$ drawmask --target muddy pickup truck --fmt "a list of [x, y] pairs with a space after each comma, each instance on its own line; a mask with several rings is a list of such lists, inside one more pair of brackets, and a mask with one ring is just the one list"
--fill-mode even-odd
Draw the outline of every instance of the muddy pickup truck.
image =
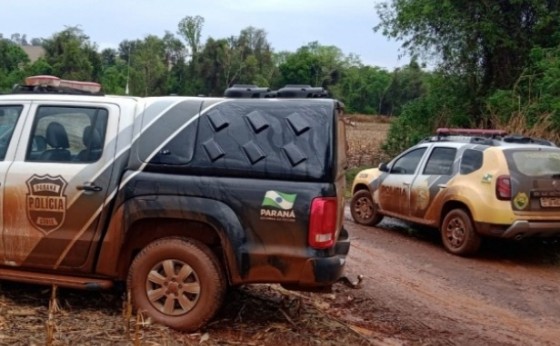
[[144, 98], [101, 95], [96, 83], [64, 81], [52, 76], [36, 76], [28, 79], [11, 93], [0, 96], [0, 196], [1, 205], [0, 279], [91, 290], [106, 289], [122, 284], [128, 288], [135, 308], [158, 322], [180, 330], [197, 330], [212, 318], [223, 302], [227, 287], [255, 283], [278, 283], [290, 289], [317, 290], [328, 288], [341, 277], [350, 243], [343, 225], [345, 150], [344, 125], [339, 116], [339, 102], [328, 98], [258, 98], [158, 97]]

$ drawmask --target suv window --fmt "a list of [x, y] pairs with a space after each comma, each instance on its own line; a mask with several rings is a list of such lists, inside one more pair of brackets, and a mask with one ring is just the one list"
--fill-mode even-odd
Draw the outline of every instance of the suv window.
[[464, 151], [461, 159], [460, 170], [460, 174], [468, 174], [477, 170], [482, 167], [483, 158], [483, 154], [481, 151], [470, 149]]
[[412, 174], [415, 172], [418, 165], [426, 149], [425, 147], [416, 149], [406, 154], [398, 159], [394, 164], [391, 169], [391, 174]]
[[99, 108], [73, 107], [41, 106], [38, 110], [33, 127], [32, 134], [26, 157], [26, 161], [55, 162], [93, 162], [98, 160], [102, 153], [108, 116], [107, 110]]
[[560, 153], [557, 151], [536, 151], [533, 150], [529, 151], [516, 151], [511, 154], [512, 160], [509, 160], [517, 169], [521, 173], [528, 176], [541, 176], [558, 174], [560, 171]]
[[0, 160], [4, 160], [7, 150], [10, 141], [13, 133], [13, 131], [21, 113], [23, 106], [17, 105], [11, 105], [9, 106], [0, 106]]
[[433, 150], [429, 158], [423, 173], [425, 175], [451, 175], [453, 170], [453, 165], [455, 158], [457, 150], [455, 148], [437, 147], [433, 149]]

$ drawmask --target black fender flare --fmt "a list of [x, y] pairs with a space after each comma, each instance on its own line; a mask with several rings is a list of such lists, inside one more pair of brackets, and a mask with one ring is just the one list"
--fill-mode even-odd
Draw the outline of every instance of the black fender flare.
[[206, 198], [182, 196], [168, 196], [154, 195], [137, 197], [127, 200], [116, 209], [103, 240], [96, 271], [98, 274], [111, 276], [118, 275], [118, 264], [116, 260], [120, 255], [128, 232], [133, 224], [144, 219], [171, 219], [201, 222], [207, 224], [217, 232], [223, 249], [226, 268], [230, 276], [230, 282], [235, 283], [241, 281], [239, 269], [242, 262], [242, 250], [246, 242], [245, 232], [237, 216], [231, 208], [223, 202]]

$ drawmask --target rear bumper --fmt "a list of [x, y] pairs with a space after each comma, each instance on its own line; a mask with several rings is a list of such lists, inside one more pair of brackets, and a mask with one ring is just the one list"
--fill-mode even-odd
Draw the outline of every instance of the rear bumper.
[[334, 255], [326, 257], [318, 257], [310, 258], [306, 261], [301, 273], [299, 281], [294, 283], [282, 284], [285, 288], [293, 290], [304, 290], [304, 291], [328, 289], [333, 284], [342, 276], [346, 262], [346, 257], [350, 248], [350, 242], [347, 230], [343, 229], [337, 242], [334, 247]]
[[511, 226], [507, 228], [501, 237], [509, 239], [519, 239], [527, 237], [549, 237], [560, 236], [560, 221], [552, 222], [537, 222], [531, 221], [519, 220], [514, 222]]

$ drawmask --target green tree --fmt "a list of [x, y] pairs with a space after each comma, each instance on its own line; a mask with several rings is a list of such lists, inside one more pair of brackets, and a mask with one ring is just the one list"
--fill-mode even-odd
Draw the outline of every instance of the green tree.
[[397, 68], [392, 72], [390, 81], [385, 92], [381, 111], [383, 114], [394, 115], [400, 115], [403, 107], [409, 102], [417, 99], [426, 94], [426, 81], [427, 73], [422, 70], [417, 62], [413, 60], [411, 63], [401, 68]]
[[132, 95], [149, 96], [163, 95], [167, 94], [167, 82], [169, 65], [168, 64], [164, 40], [155, 36], [149, 34], [143, 41], [138, 40], [131, 45], [133, 48], [130, 52], [130, 90]]
[[25, 75], [24, 69], [30, 61], [27, 55], [19, 45], [7, 39], [0, 39], [0, 91], [6, 91], [12, 88], [14, 84], [20, 83]]
[[386, 93], [391, 81], [391, 74], [387, 71], [377, 67], [365, 66], [361, 64], [355, 64], [347, 68], [342, 70], [340, 81], [336, 85], [331, 88], [336, 97], [345, 103], [347, 112], [352, 113], [377, 114], [386, 114], [386, 106], [387, 100]]
[[234, 84], [255, 84], [261, 86], [270, 86], [277, 73], [277, 69], [274, 60], [274, 54], [268, 41], [264, 30], [249, 27], [242, 30], [238, 36], [232, 36], [226, 39], [217, 39], [209, 38], [197, 57], [196, 62], [197, 66], [196, 73], [202, 87], [202, 93], [209, 95], [222, 95], [225, 89]]
[[530, 63], [512, 89], [495, 91], [486, 101], [487, 110], [491, 118], [488, 120], [507, 125], [515, 117], [523, 115], [528, 128], [543, 121], [547, 121], [550, 132], [557, 132], [560, 128], [560, 46], [553, 48], [536, 48], [532, 50]]
[[556, 46], [560, 41], [559, 1], [529, 0], [474, 0], [470, 1], [448, 0], [392, 0], [379, 4], [377, 8], [381, 21], [375, 28], [391, 38], [403, 40], [403, 48], [413, 55], [436, 58], [439, 68], [449, 74], [461, 75], [468, 86], [471, 114], [479, 118], [483, 110], [484, 98], [497, 89], [509, 89], [519, 77], [527, 63], [531, 49], [536, 46], [547, 47]]
[[88, 80], [99, 81], [100, 75], [100, 60], [97, 56], [97, 50], [95, 44], [90, 44], [88, 36], [84, 34], [82, 30], [77, 27], [69, 27], [64, 30], [43, 41], [43, 47], [45, 50], [45, 60], [52, 68], [53, 74], [61, 78], [75, 80]]
[[182, 36], [187, 42], [189, 46], [191, 55], [193, 58], [197, 56], [200, 47], [201, 39], [201, 35], [204, 24], [204, 18], [198, 15], [194, 16], [186, 16], [179, 22], [178, 27], [178, 34]]
[[200, 93], [207, 95], [215, 96], [222, 95], [224, 90], [229, 85], [227, 84], [228, 74], [234, 69], [231, 56], [230, 44], [227, 39], [222, 39], [216, 40], [209, 37], [204, 46], [204, 48], [198, 56], [198, 70], [197, 68], [198, 77], [201, 82], [201, 86]]
[[345, 58], [342, 52], [338, 47], [321, 45], [317, 42], [312, 42], [307, 45], [300, 47], [296, 52], [288, 55], [284, 63], [279, 66], [283, 84], [304, 84], [326, 88], [337, 83], [342, 69], [346, 68]]

